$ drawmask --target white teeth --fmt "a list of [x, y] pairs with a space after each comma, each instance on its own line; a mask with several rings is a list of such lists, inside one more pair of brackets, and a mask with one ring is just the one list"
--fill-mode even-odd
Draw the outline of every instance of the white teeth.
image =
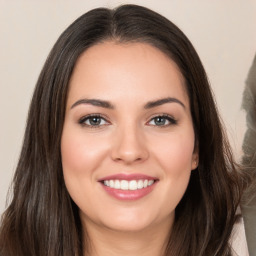
[[137, 185], [137, 181], [133, 180], [129, 182], [129, 190], [137, 190], [138, 186]]
[[115, 180], [115, 184], [114, 188], [116, 189], [120, 189], [121, 188], [120, 181], [119, 180]]
[[104, 184], [105, 186], [109, 186], [111, 188], [125, 190], [135, 190], [145, 188], [154, 184], [154, 180], [133, 180], [129, 181], [125, 180], [104, 180]]
[[104, 185], [109, 186], [109, 181], [108, 180], [104, 180]]
[[114, 181], [112, 180], [109, 181], [109, 186], [112, 188], [114, 188]]
[[152, 185], [154, 182], [153, 180], [149, 180], [148, 182], [148, 186]]
[[138, 189], [142, 189], [144, 187], [144, 183], [143, 180], [139, 180], [138, 183]]
[[129, 188], [129, 184], [127, 180], [121, 180], [120, 187], [122, 190], [128, 190]]

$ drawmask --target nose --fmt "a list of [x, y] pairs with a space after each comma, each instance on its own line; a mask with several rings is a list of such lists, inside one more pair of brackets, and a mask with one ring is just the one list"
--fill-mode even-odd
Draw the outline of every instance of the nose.
[[121, 162], [127, 165], [137, 162], [142, 162], [146, 160], [149, 156], [149, 154], [144, 137], [137, 127], [125, 126], [127, 127], [120, 127], [119, 129], [114, 136], [113, 142], [112, 153], [111, 151], [112, 159], [117, 162]]

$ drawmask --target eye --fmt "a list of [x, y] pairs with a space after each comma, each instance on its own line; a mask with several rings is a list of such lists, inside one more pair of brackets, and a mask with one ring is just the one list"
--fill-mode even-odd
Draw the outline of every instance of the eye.
[[79, 120], [79, 124], [84, 125], [82, 126], [87, 126], [91, 128], [95, 128], [100, 127], [106, 125], [110, 124], [109, 123], [105, 118], [100, 115], [88, 115], [83, 117]]
[[177, 124], [177, 121], [175, 119], [168, 115], [159, 115], [154, 117], [146, 124], [150, 125], [164, 127], [171, 125]]

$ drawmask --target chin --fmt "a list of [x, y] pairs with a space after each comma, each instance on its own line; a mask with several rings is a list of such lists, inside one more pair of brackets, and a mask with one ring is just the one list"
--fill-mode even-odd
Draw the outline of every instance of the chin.
[[124, 222], [105, 223], [105, 227], [113, 231], [120, 232], [139, 232], [149, 229], [151, 225], [151, 223], [142, 223], [139, 221], [131, 221], [131, 222], [126, 221]]
[[130, 211], [126, 210], [126, 213], [122, 213], [114, 214], [107, 216], [105, 215], [102, 219], [104, 226], [112, 230], [123, 232], [137, 232], [149, 229], [151, 227], [157, 224], [158, 220], [157, 222], [158, 217], [151, 214], [146, 215], [147, 211], [144, 209], [143, 211], [133, 212], [135, 211]]

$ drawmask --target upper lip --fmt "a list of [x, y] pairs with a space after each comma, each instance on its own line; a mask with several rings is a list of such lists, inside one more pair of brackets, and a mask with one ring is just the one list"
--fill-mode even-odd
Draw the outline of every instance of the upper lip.
[[132, 174], [125, 174], [119, 173], [121, 174], [116, 174], [107, 176], [99, 179], [99, 181], [110, 180], [129, 180], [127, 181], [132, 180], [158, 180], [158, 178], [151, 176], [150, 176], [143, 174], [136, 173]]

